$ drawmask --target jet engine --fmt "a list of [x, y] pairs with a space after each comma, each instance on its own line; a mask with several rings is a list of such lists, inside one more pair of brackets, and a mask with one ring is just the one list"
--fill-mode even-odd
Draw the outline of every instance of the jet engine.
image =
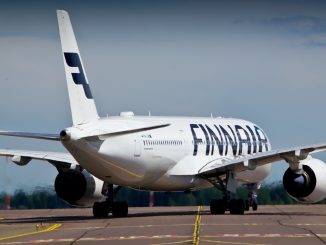
[[105, 200], [105, 196], [102, 193], [104, 182], [98, 179], [85, 170], [81, 171], [71, 169], [65, 172], [60, 172], [57, 176], [55, 180], [55, 190], [58, 196], [69, 204], [79, 206], [92, 206], [94, 202]]
[[288, 194], [297, 201], [305, 203], [314, 203], [323, 200], [326, 196], [326, 164], [321, 160], [310, 157], [302, 161], [302, 170], [297, 173], [292, 170], [289, 167], [284, 174], [283, 179], [283, 185]]

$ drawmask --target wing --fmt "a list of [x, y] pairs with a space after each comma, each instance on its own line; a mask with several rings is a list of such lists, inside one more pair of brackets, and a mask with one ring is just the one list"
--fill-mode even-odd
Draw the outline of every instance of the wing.
[[286, 149], [282, 149], [259, 153], [238, 158], [230, 160], [222, 159], [218, 159], [212, 160], [208, 162], [202, 167], [198, 170], [197, 175], [208, 176], [211, 174], [215, 174], [224, 173], [227, 171], [241, 172], [247, 170], [252, 170], [259, 166], [282, 160], [285, 160], [289, 165], [295, 169], [299, 165], [300, 161], [306, 159], [309, 154], [318, 152], [326, 150], [326, 143], [320, 144], [307, 146], [303, 147], [295, 147]]
[[68, 153], [53, 152], [37, 151], [14, 150], [1, 149], [0, 150], [0, 156], [11, 157], [12, 161], [19, 165], [24, 165], [26, 164], [33, 159], [47, 161], [53, 165], [58, 169], [58, 171], [65, 169], [69, 169], [72, 165], [78, 165], [77, 161]]
[[228, 171], [240, 172], [242, 171], [255, 169], [258, 166], [282, 160], [286, 160], [294, 170], [299, 165], [299, 161], [305, 159], [309, 154], [318, 152], [326, 150], [326, 143], [302, 147], [296, 147], [276, 150], [239, 157], [234, 159], [226, 158], [221, 157], [217, 158], [213, 156], [195, 156], [189, 155], [180, 160], [169, 172], [170, 175], [175, 175], [184, 176], [195, 175], [208, 176], [211, 174], [224, 174]]

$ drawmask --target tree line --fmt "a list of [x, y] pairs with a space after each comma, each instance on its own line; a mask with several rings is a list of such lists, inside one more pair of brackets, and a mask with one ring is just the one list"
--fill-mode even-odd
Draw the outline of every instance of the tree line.
[[[44, 209], [67, 208], [72, 207], [67, 204], [58, 197], [52, 187], [38, 187], [31, 191], [27, 191], [20, 189], [14, 192], [14, 194], [10, 195], [10, 207], [13, 209]], [[222, 197], [222, 193], [215, 188], [212, 188], [188, 193], [176, 192], [169, 193], [163, 192], [154, 192], [154, 206], [184, 206], [209, 205], [211, 199], [217, 199]], [[281, 183], [276, 183], [268, 185], [263, 185], [258, 192], [258, 203], [261, 205], [274, 204], [272, 205], [281, 204], [296, 204], [297, 202], [288, 196]], [[142, 207], [149, 206], [149, 192], [136, 190], [125, 187], [121, 188], [116, 197], [117, 200], [123, 200], [127, 201], [130, 207]], [[240, 187], [234, 197], [246, 199], [248, 194], [246, 187]], [[0, 209], [4, 209], [6, 206], [6, 195], [3, 191], [0, 195]], [[323, 203], [326, 204], [326, 199], [319, 203]]]

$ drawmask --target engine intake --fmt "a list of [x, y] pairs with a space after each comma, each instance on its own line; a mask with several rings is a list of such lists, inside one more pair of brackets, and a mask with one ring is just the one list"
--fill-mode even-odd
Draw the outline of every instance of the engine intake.
[[289, 168], [285, 171], [283, 178], [283, 185], [288, 194], [297, 201], [305, 203], [314, 203], [323, 200], [326, 196], [326, 167], [325, 163], [319, 160], [310, 157], [301, 162], [302, 164], [302, 173], [298, 174], [294, 172]]

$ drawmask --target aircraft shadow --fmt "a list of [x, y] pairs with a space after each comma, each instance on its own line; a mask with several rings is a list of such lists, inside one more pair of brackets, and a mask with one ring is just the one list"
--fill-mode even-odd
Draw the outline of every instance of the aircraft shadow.
[[[1, 224], [15, 224], [20, 223], [18, 224], [27, 223], [47, 223], [62, 222], [66, 223], [73, 222], [80, 222], [88, 220], [101, 219], [104, 218], [95, 218], [89, 215], [81, 216], [41, 216], [37, 217], [17, 218], [9, 218], [1, 221]], [[147, 217], [170, 216], [179, 216], [184, 215], [195, 216], [197, 213], [197, 211], [161, 211], [157, 212], [142, 212], [129, 214], [127, 217], [112, 217], [111, 215], [104, 219], [124, 219], [142, 217]], [[307, 213], [297, 212], [277, 212], [273, 213], [269, 212], [262, 212], [256, 211], [258, 212], [253, 212], [247, 213], [243, 216], [300, 216], [304, 217], [313, 216], [326, 216], [326, 214]], [[210, 211], [202, 211], [200, 215], [207, 216], [211, 216]], [[214, 217], [227, 216], [232, 214], [227, 213], [223, 215], [214, 215]]]
[[95, 218], [92, 216], [87, 215], [83, 216], [43, 216], [23, 218], [5, 218], [7, 219], [1, 221], [1, 224], [15, 224], [20, 223], [18, 224], [27, 223], [46, 223], [63, 222], [67, 223], [72, 222], [76, 222], [89, 220], [102, 219], [125, 219], [139, 217], [147, 217], [166, 216], [170, 216], [191, 215], [192, 216], [197, 214], [197, 211], [162, 211], [158, 212], [154, 212], [134, 213], [130, 214], [126, 217], [113, 217], [110, 215], [106, 218]]
[[[245, 211], [244, 215], [239, 215], [242, 216], [326, 216], [326, 214], [313, 213], [309, 212], [287, 212], [273, 212], [275, 213], [269, 212], [264, 212], [256, 211], [252, 212]], [[211, 215], [210, 211], [204, 211], [203, 210], [202, 215]], [[223, 215], [232, 215], [228, 212], [227, 212]], [[216, 216], [221, 216], [219, 215], [213, 215]]]

